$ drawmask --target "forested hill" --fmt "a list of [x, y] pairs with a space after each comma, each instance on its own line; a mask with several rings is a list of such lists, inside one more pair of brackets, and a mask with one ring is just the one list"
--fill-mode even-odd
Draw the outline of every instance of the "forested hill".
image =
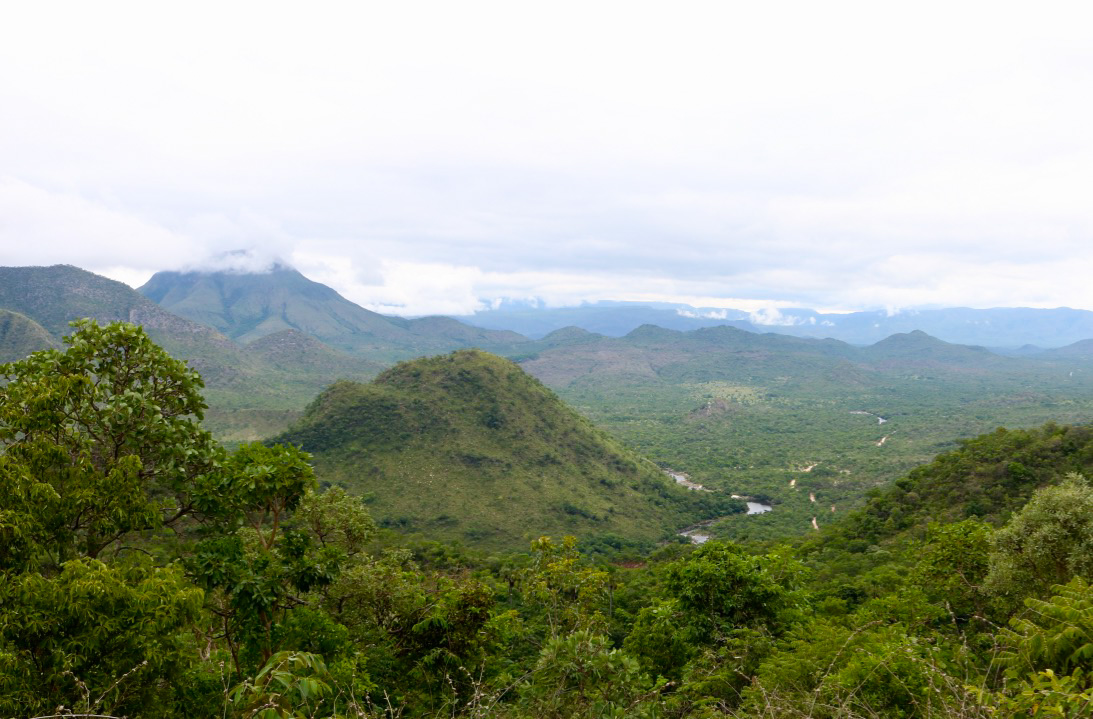
[[0, 309], [0, 363], [18, 360], [23, 358], [32, 352], [55, 347], [57, 342], [48, 331], [35, 321], [19, 313]]
[[542, 534], [617, 535], [630, 539], [657, 540], [714, 511], [725, 513], [742, 508], [716, 493], [689, 492], [677, 486], [656, 466], [629, 451], [564, 404], [553, 393], [510, 361], [479, 351], [469, 350], [401, 363], [379, 375], [370, 385], [340, 381], [326, 390], [309, 406], [299, 424], [274, 441], [288, 441], [313, 454], [319, 478], [374, 497], [371, 509], [380, 523], [430, 536], [470, 541], [479, 546], [518, 548]]

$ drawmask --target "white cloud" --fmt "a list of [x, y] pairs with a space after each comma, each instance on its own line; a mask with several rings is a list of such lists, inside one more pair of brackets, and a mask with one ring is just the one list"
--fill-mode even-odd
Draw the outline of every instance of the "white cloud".
[[157, 269], [179, 269], [238, 247], [281, 258], [369, 306], [408, 313], [466, 311], [499, 297], [537, 298], [552, 305], [599, 299], [643, 299], [758, 312], [799, 305], [841, 310], [951, 304], [1093, 307], [1088, 279], [1093, 245], [1093, 135], [1092, 61], [1082, 3], [1047, 3], [1032, 13], [995, 4], [922, 2], [913, 7], [863, 2], [760, 4], [685, 2], [672, 7], [559, 1], [543, 7], [497, 2], [357, 4], [284, 11], [267, 5], [190, 3], [183, 13], [156, 4], [72, 5], [62, 13], [35, 2], [12, 7], [0, 29], [0, 157], [0, 249], [3, 265], [69, 262], [135, 281]]
[[804, 324], [809, 324], [809, 319], [812, 319], [814, 324], [814, 318], [806, 318], [790, 315], [785, 315], [778, 309], [774, 307], [764, 307], [750, 313], [749, 320], [752, 324], [763, 326], [792, 326]]

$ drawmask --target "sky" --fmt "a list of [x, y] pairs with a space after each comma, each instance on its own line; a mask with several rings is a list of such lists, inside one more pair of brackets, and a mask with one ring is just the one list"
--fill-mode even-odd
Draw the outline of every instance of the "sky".
[[666, 301], [749, 310], [795, 306], [837, 311], [953, 306], [1093, 307], [1093, 47], [1087, 3], [670, 2], [545, 2], [163, 3], [57, 2], [9, 3], [0, 26], [0, 265], [72, 264], [139, 286], [158, 270], [222, 268], [225, 251], [248, 249], [253, 271], [280, 259], [367, 308], [397, 314], [470, 313], [502, 298], [533, 299], [554, 307], [598, 300]]

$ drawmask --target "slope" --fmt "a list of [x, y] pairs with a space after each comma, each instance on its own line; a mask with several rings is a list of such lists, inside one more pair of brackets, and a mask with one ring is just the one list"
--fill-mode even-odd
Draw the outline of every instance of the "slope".
[[174, 356], [187, 360], [210, 385], [226, 387], [244, 382], [254, 371], [253, 364], [243, 351], [226, 337], [210, 328], [167, 312], [124, 284], [69, 265], [57, 265], [49, 267], [0, 267], [0, 308], [14, 310], [36, 321], [57, 340], [69, 332], [69, 322], [81, 318], [92, 318], [101, 323], [121, 321], [142, 325], [152, 338]]
[[848, 516], [840, 528], [842, 534], [873, 544], [914, 528], [922, 529], [930, 521], [958, 521], [974, 516], [999, 525], [1027, 502], [1034, 490], [1059, 480], [1068, 472], [1090, 473], [1093, 468], [1093, 429], [1049, 423], [1041, 427], [1024, 430], [999, 429], [961, 442], [958, 449], [938, 455], [932, 462], [916, 468], [884, 490], [875, 494], [862, 509]]
[[644, 326], [619, 339], [571, 331], [528, 344], [521, 365], [596, 423], [658, 463], [688, 474], [697, 483], [729, 493], [762, 498], [775, 509], [760, 516], [733, 516], [711, 528], [714, 534], [736, 538], [774, 538], [811, 531], [832, 523], [857, 506], [871, 489], [887, 485], [954, 445], [954, 438], [973, 436], [1000, 426], [1035, 426], [1046, 421], [1085, 422], [1093, 408], [1093, 373], [1063, 363], [996, 355], [980, 348], [951, 345], [919, 332], [894, 336], [865, 349], [841, 342], [717, 327], [684, 332]]
[[33, 352], [58, 346], [56, 340], [38, 323], [22, 314], [6, 310], [0, 310], [0, 363], [12, 362], [23, 358]]
[[384, 524], [438, 538], [461, 539], [483, 546], [521, 548], [528, 539], [544, 534], [615, 534], [634, 539], [658, 539], [698, 518], [741, 509], [722, 495], [681, 490], [653, 465], [633, 454], [562, 403], [555, 395], [513, 363], [481, 351], [465, 350], [448, 355], [404, 362], [384, 372], [368, 385], [340, 381], [317, 397], [296, 426], [275, 440], [291, 442], [313, 453], [319, 478], [375, 497], [371, 512]]

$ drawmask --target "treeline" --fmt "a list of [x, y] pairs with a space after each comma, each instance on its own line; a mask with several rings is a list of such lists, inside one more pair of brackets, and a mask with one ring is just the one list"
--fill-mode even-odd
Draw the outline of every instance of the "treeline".
[[849, 522], [797, 547], [668, 544], [647, 552], [610, 540], [595, 544], [595, 562], [572, 538], [536, 540], [527, 554], [487, 555], [436, 543], [407, 545], [376, 529], [361, 501], [335, 488], [320, 492], [306, 455], [290, 446], [245, 445], [228, 453], [201, 428], [201, 379], [130, 325], [82, 323], [62, 351], [50, 350], [0, 369], [0, 716], [255, 717], [1011, 717], [1088, 717], [1093, 706], [1093, 488], [1076, 470], [1088, 470], [1091, 441], [1086, 430], [1050, 426], [1031, 432], [999, 432], [964, 444], [878, 496]]

